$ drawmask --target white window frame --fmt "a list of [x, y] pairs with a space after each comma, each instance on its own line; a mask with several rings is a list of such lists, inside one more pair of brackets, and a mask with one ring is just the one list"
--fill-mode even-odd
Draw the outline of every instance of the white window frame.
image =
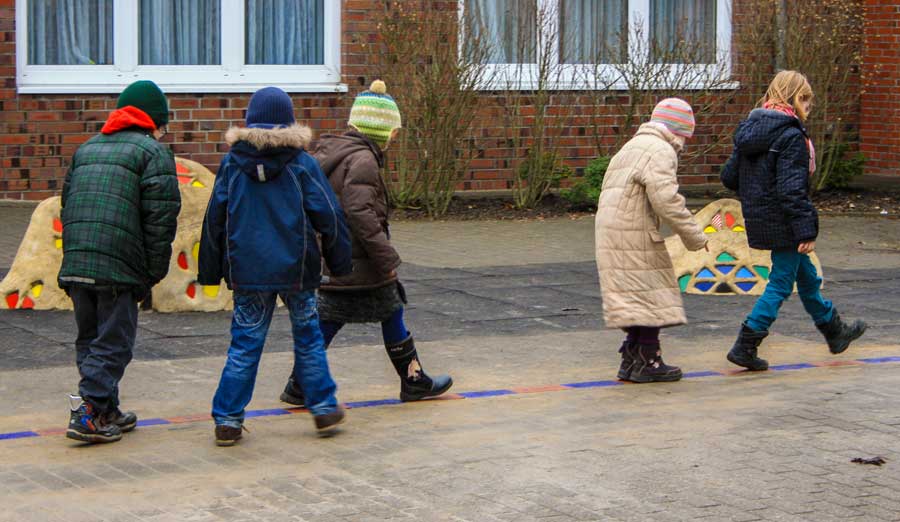
[[289, 92], [347, 92], [347, 85], [341, 82], [341, 2], [337, 0], [324, 0], [324, 65], [245, 65], [245, 0], [221, 0], [221, 65], [139, 65], [139, 0], [114, 0], [113, 44], [113, 65], [28, 65], [28, 0], [16, 0], [17, 89], [19, 93], [118, 93], [127, 85], [138, 80], [153, 80], [167, 93], [229, 93], [252, 92], [264, 86], [275, 85]]
[[[691, 77], [718, 77], [718, 88], [725, 89], [735, 88], [738, 84], [729, 80], [732, 75], [732, 0], [716, 0], [716, 42], [717, 64], [671, 64], [672, 76], [678, 74], [680, 68], [694, 68]], [[597, 85], [585, 82], [584, 78], [615, 74], [615, 68], [606, 64], [563, 64], [553, 62], [561, 68], [556, 80], [548, 88], [552, 90], [579, 90], [597, 88], [613, 90], [627, 90], [628, 86], [621, 79], [611, 84]], [[492, 79], [480, 86], [481, 90], [535, 90], [538, 82], [537, 64], [489, 64], [485, 76]], [[628, 56], [635, 54], [635, 49], [649, 49], [648, 41], [650, 36], [650, 0], [628, 0], [628, 31], [630, 36], [638, 25], [646, 41], [640, 43], [629, 40]], [[547, 12], [560, 12], [560, 0], [536, 0], [538, 10], [543, 9]], [[462, 44], [465, 40], [464, 0], [459, 0], [460, 52], [464, 52]], [[553, 60], [559, 60], [559, 38], [549, 43]], [[692, 88], [702, 89], [707, 87], [698, 84]], [[651, 87], [665, 89], [666, 84]], [[538, 48], [536, 52], [540, 56], [542, 49]], [[552, 23], [558, 23], [558, 16]]]

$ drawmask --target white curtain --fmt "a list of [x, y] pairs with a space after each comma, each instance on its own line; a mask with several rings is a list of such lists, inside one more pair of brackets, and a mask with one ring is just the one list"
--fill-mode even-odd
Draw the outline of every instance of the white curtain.
[[684, 57], [698, 63], [716, 63], [716, 0], [651, 0], [650, 26], [651, 30], [651, 39], [661, 52], [670, 52], [679, 47], [679, 42], [686, 42], [688, 46], [681, 45], [681, 49], [690, 49], [689, 56]]
[[324, 64], [324, 0], [246, 0], [246, 64]]
[[140, 0], [140, 65], [213, 65], [221, 63], [220, 52], [220, 0]]
[[624, 61], [627, 51], [628, 21], [628, 0], [561, 0], [562, 6], [560, 13], [560, 62], [565, 63], [583, 64], [600, 63], [619, 63]]
[[74, 65], [111, 64], [113, 60], [113, 0], [31, 0], [27, 2], [28, 12], [28, 63], [36, 65]]
[[485, 63], [497, 64], [534, 63], [536, 59], [536, 34], [535, 30], [537, 10], [537, 0], [465, 0], [464, 7], [465, 22], [467, 29], [467, 38], [479, 39], [487, 48]]

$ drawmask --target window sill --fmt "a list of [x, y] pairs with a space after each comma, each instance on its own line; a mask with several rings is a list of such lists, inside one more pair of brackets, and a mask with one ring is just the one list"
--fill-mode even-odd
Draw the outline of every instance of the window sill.
[[[82, 83], [76, 84], [40, 85], [18, 85], [17, 93], [22, 94], [118, 94], [129, 84], [108, 84], [86, 85]], [[271, 83], [249, 83], [222, 85], [206, 84], [168, 84], [164, 82], [159, 82], [160, 88], [166, 93], [189, 93], [196, 94], [219, 93], [251, 93], [264, 87], [272, 85]], [[348, 85], [344, 83], [274, 83], [289, 93], [348, 93]]]
[[[592, 91], [599, 90], [607, 92], [619, 92], [628, 91], [629, 87], [625, 84], [616, 84], [599, 88], [587, 85], [583, 82], [564, 82], [554, 82], [546, 85], [545, 90], [550, 91]], [[513, 84], [497, 81], [477, 87], [480, 92], [512, 92], [521, 91], [526, 92], [538, 90], [537, 82], [520, 82]], [[726, 81], [711, 87], [703, 84], [685, 85], [682, 90], [687, 91], [703, 90], [720, 91], [735, 90], [741, 87], [740, 81]], [[656, 90], [670, 90], [672, 86], [662, 84], [644, 89], [649, 91]]]

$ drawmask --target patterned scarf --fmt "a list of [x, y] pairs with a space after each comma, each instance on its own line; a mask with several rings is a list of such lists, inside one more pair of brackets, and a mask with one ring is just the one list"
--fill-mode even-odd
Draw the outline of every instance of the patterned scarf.
[[[782, 104], [771, 102], [765, 102], [763, 108], [780, 112], [792, 117], [799, 119], [794, 109], [789, 105]], [[816, 155], [815, 148], [811, 139], [806, 137], [806, 141], [810, 157], [809, 164], [809, 175], [813, 176], [816, 170]]]

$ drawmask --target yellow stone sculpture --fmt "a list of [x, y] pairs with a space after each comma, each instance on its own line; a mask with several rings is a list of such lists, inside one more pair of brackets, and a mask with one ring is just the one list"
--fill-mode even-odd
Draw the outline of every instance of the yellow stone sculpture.
[[[203, 219], [215, 178], [210, 171], [198, 163], [180, 158], [175, 158], [182, 204], [178, 219], [176, 236], [172, 246], [173, 251], [168, 274], [153, 290], [152, 299], [153, 309], [162, 312], [198, 311], [218, 311], [232, 308], [231, 293], [223, 283], [219, 286], [201, 286], [196, 281], [198, 252]], [[57, 285], [57, 276], [62, 260], [62, 224], [60, 220], [60, 197], [54, 197], [43, 201], [36, 208], [9, 272], [0, 284], [0, 309], [72, 310], [72, 302]]]
[[[703, 250], [692, 252], [687, 250], [677, 235], [667, 238], [666, 245], [673, 262], [674, 270], [682, 292], [690, 294], [709, 295], [761, 295], [767, 283], [771, 268], [770, 252], [749, 248], [744, 219], [739, 201], [732, 199], [721, 199], [709, 204], [694, 216], [696, 222], [703, 228], [709, 239], [709, 252]], [[824, 273], [817, 257], [813, 252], [810, 257], [820, 276]]]

